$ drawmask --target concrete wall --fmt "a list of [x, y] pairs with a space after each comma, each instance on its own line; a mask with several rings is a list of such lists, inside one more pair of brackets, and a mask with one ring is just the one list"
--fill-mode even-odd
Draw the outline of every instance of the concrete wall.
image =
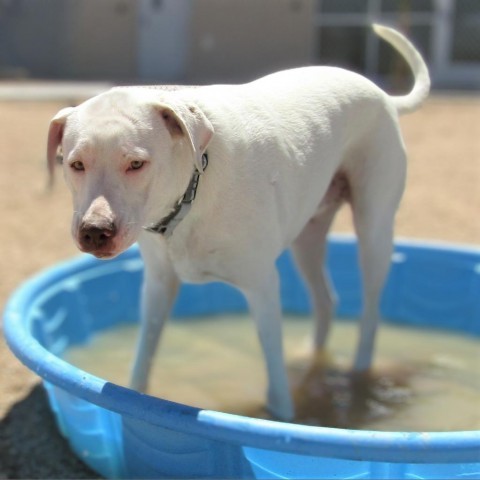
[[293, 66], [309, 64], [312, 60], [313, 23], [311, 19], [315, 0], [15, 0], [7, 3], [0, 1], [0, 76], [16, 70], [25, 76], [46, 78], [111, 80], [125, 83], [138, 81], [200, 83], [238, 81], [248, 80], [272, 71]]
[[0, 76], [25, 76], [48, 77], [60, 75], [63, 69], [64, 47], [62, 41], [63, 35], [63, 21], [67, 5], [57, 0], [30, 1], [26, 0], [16, 0], [8, 2], [0, 2]]
[[312, 63], [313, 22], [311, 21], [315, 0], [194, 0], [192, 4], [191, 39], [187, 60], [187, 77], [189, 81], [196, 83], [243, 81], [280, 69]]
[[65, 13], [64, 21], [67, 27], [64, 39], [66, 43], [63, 74], [68, 77], [79, 79], [93, 78], [98, 79], [108, 79], [129, 80], [137, 77], [137, 7], [136, 1], [124, 0], [62, 0], [67, 2], [68, 6]]
[[192, 0], [137, 0], [139, 12], [138, 33], [138, 54], [137, 61], [139, 78], [145, 81], [158, 81], [160, 78], [162, 82], [173, 83], [184, 80], [186, 76], [186, 58], [191, 39], [190, 34], [190, 28], [192, 4]]
[[104, 79], [131, 79], [137, 77], [137, 6], [135, 1], [127, 0], [15, 0], [10, 2], [0, 3], [0, 76], [12, 75], [39, 78]]
[[[246, 81], [279, 69], [315, 63], [346, 64], [372, 77], [392, 71], [391, 62], [382, 62], [387, 55], [398, 61], [398, 55], [368, 32], [367, 25], [372, 17], [388, 23], [398, 23], [404, 12], [396, 2], [366, 1], [358, 12], [347, 2], [308, 0], [0, 0], [0, 78], [24, 77], [81, 80], [107, 80], [123, 83], [147, 82], [152, 83], [189, 83], [234, 82]], [[479, 88], [480, 66], [475, 33], [478, 29], [480, 1], [460, 2], [444, 0], [431, 3], [412, 3], [408, 18], [412, 38], [422, 49], [431, 65], [431, 74], [435, 85]], [[384, 17], [378, 10], [382, 5], [390, 6]]]

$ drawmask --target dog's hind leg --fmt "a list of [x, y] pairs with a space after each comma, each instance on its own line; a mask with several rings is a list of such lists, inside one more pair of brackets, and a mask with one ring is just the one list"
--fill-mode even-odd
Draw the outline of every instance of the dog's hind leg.
[[293, 244], [292, 249], [296, 262], [306, 283], [311, 298], [315, 321], [314, 326], [313, 346], [316, 353], [322, 353], [329, 333], [335, 302], [335, 293], [332, 288], [328, 272], [325, 266], [326, 244], [327, 234], [337, 211], [346, 197], [345, 193], [348, 189], [345, 183], [342, 187], [338, 184], [346, 182], [345, 178], [338, 178], [333, 181], [331, 186], [315, 215], [311, 218]]
[[359, 339], [353, 367], [354, 371], [360, 372], [368, 370], [371, 365], [377, 328], [380, 318], [379, 303], [383, 285], [389, 269], [393, 242], [393, 222], [386, 217], [382, 223], [374, 226], [362, 222], [356, 228], [359, 241], [359, 259], [361, 268], [363, 284], [363, 311], [360, 320]]
[[[377, 169], [370, 169], [371, 176], [365, 175], [357, 182], [363, 182], [363, 186], [352, 182], [352, 207], [354, 223], [359, 245], [359, 261], [362, 273], [363, 287], [363, 310], [360, 322], [359, 340], [353, 366], [354, 371], [361, 372], [368, 370], [372, 362], [376, 332], [380, 317], [380, 310], [379, 305], [384, 283], [390, 267], [393, 241], [394, 218], [404, 189], [405, 171], [405, 160], [402, 153], [398, 153], [397, 161], [391, 162], [378, 160]], [[385, 169], [378, 166], [384, 166], [390, 162], [390, 168]]]

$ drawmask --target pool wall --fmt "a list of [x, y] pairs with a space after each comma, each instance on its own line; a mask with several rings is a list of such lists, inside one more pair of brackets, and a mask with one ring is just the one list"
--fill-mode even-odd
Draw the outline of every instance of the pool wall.
[[[114, 260], [104, 263], [86, 255], [59, 265], [40, 274], [20, 287], [8, 303], [4, 318], [5, 336], [10, 347], [21, 360], [42, 378], [60, 429], [77, 455], [96, 471], [109, 478], [392, 478], [480, 478], [480, 432], [417, 433], [361, 431], [292, 425], [203, 410], [144, 395], [108, 382], [76, 368], [61, 359], [62, 353], [71, 345], [84, 343], [95, 333], [120, 323], [137, 321], [142, 267], [137, 247], [133, 248]], [[396, 244], [390, 273], [381, 304], [382, 314], [388, 321], [449, 330], [476, 337], [480, 336], [480, 248], [405, 241]], [[357, 317], [361, 310], [361, 283], [357, 263], [357, 244], [351, 237], [333, 237], [329, 242], [328, 265], [339, 299], [338, 316]], [[237, 291], [223, 284], [210, 284], [201, 286], [184, 285], [174, 308], [174, 317], [202, 316], [220, 313], [245, 311], [246, 303]], [[310, 310], [304, 287], [287, 252], [278, 260], [284, 311], [295, 314], [307, 314]]]

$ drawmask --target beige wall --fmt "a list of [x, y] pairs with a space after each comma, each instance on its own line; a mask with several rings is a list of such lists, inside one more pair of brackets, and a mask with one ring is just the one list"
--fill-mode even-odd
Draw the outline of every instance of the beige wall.
[[[146, 28], [145, 17], [139, 25], [139, 12], [140, 2], [129, 0], [69, 0], [65, 23], [68, 27], [65, 51], [68, 52], [64, 66], [67, 76], [74, 78], [111, 78], [120, 81], [135, 80], [135, 76], [148, 80], [163, 82], [174, 81], [185, 83], [242, 82], [280, 69], [312, 63], [311, 51], [313, 28], [312, 16], [315, 0], [195, 0], [185, 3], [186, 8], [181, 11], [187, 31], [183, 32], [185, 47], [178, 49], [179, 42], [165, 26], [151, 24], [150, 29], [159, 28], [152, 40], [158, 47], [138, 41], [141, 28]], [[170, 45], [168, 51], [180, 58], [176, 59], [183, 78], [173, 78], [165, 61], [164, 47]], [[164, 1], [157, 13], [160, 17], [171, 15], [171, 8], [178, 0]], [[147, 13], [151, 0], [142, 0]]]
[[311, 52], [313, 29], [311, 18], [313, 14], [314, 0], [195, 0], [192, 7], [190, 48], [187, 57], [187, 81], [197, 83], [245, 81], [280, 69], [309, 64], [313, 61]]
[[52, 0], [40, 2], [21, 0], [16, 0], [11, 2], [0, 2], [0, 76], [33, 76], [43, 78], [61, 75], [63, 70], [63, 60], [65, 56], [64, 47], [64, 15], [67, 7], [66, 3], [59, 3]]
[[15, 70], [34, 77], [82, 79], [106, 79], [125, 83], [139, 81], [192, 83], [237, 82], [248, 80], [279, 69], [308, 64], [312, 61], [311, 50], [313, 31], [312, 13], [315, 0], [58, 0], [16, 0], [2, 10], [0, 1], [0, 41], [0, 73]]
[[87, 78], [129, 80], [135, 78], [137, 74], [137, 7], [135, 1], [125, 0], [69, 0], [64, 22], [67, 27], [65, 31], [66, 52], [64, 72], [69, 77], [81, 79]]

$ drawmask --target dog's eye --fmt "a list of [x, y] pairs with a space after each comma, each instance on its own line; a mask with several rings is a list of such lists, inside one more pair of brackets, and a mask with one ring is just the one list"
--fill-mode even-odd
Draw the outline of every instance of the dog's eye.
[[79, 161], [75, 161], [70, 164], [71, 168], [77, 171], [84, 171], [85, 169], [83, 162]]
[[144, 161], [140, 160], [133, 160], [132, 162], [131, 160], [128, 170], [137, 170], [141, 168], [142, 168], [145, 163]]

